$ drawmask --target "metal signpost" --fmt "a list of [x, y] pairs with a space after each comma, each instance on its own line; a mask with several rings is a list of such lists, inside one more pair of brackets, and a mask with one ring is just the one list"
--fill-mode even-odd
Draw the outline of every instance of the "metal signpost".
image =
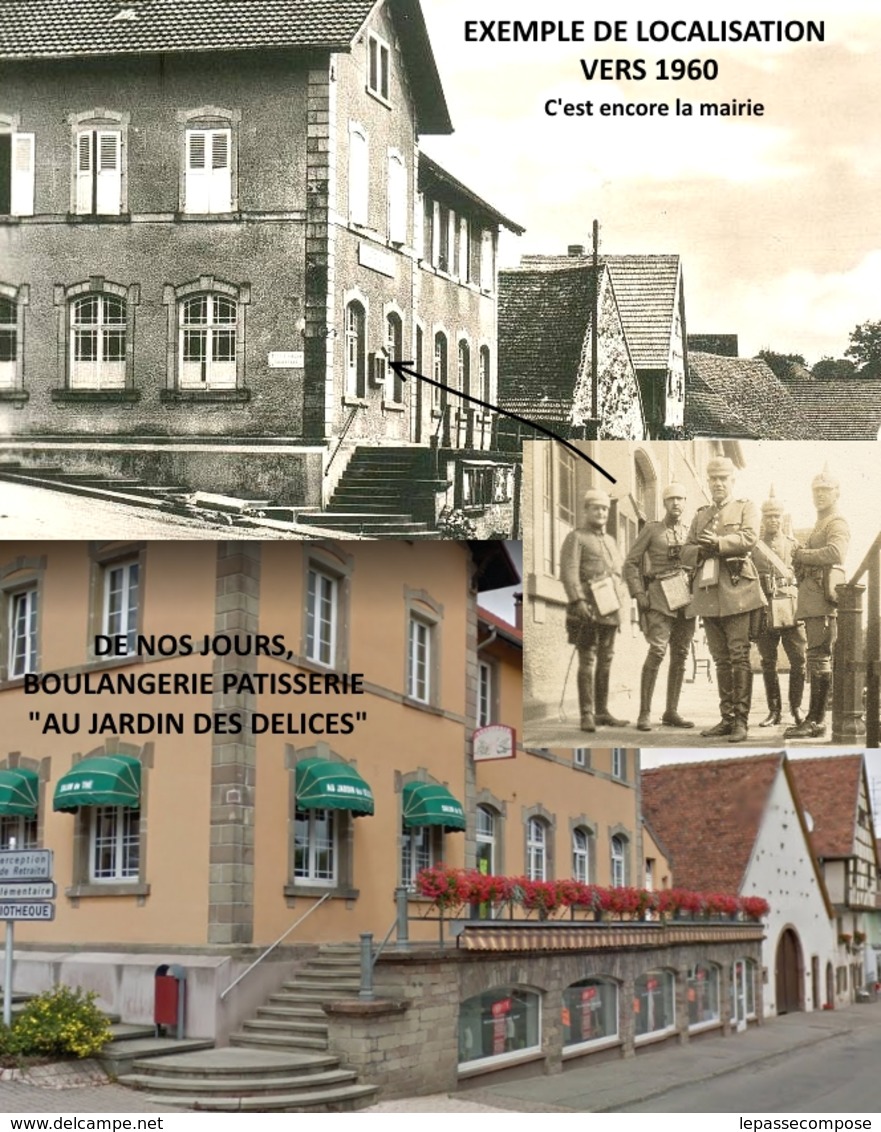
[[3, 1022], [6, 1027], [11, 1025], [12, 1007], [14, 928], [14, 921], [39, 921], [46, 922], [54, 920], [56, 887], [52, 881], [53, 855], [51, 850], [10, 850], [0, 850], [0, 919], [6, 920], [5, 937], [3, 1003]]

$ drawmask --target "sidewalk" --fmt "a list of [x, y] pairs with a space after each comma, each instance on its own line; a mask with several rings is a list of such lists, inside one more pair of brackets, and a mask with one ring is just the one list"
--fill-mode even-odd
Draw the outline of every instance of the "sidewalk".
[[[371, 1112], [415, 1111], [426, 1112], [467, 1111], [572, 1112], [607, 1112], [647, 1101], [680, 1086], [693, 1085], [756, 1065], [784, 1058], [796, 1050], [826, 1042], [881, 1023], [881, 1003], [847, 1007], [837, 1011], [793, 1014], [768, 1020], [763, 1026], [751, 1028], [746, 1033], [706, 1038], [692, 1042], [686, 1047], [672, 1046], [632, 1058], [569, 1069], [562, 1074], [525, 1078], [458, 1093], [453, 1097], [436, 1096], [380, 1104], [364, 1111]], [[461, 1107], [468, 1102], [473, 1108]]]

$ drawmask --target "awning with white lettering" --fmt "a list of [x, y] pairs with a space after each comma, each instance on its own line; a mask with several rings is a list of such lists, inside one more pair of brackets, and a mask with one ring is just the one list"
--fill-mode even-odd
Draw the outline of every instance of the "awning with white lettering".
[[26, 768], [0, 769], [0, 815], [33, 817], [37, 814], [39, 782], [37, 773]]
[[464, 831], [466, 825], [463, 807], [453, 796], [447, 788], [437, 783], [411, 782], [403, 786], [403, 823], [406, 828], [426, 826], [440, 826], [448, 830]]
[[82, 807], [109, 806], [140, 807], [141, 764], [138, 760], [126, 755], [110, 755], [83, 759], [58, 781], [55, 791], [53, 805], [54, 811], [73, 812]]
[[374, 814], [374, 801], [371, 788], [352, 766], [348, 764], [314, 757], [305, 759], [296, 764], [295, 775], [296, 807], [300, 810], [327, 809], [347, 810], [354, 816]]

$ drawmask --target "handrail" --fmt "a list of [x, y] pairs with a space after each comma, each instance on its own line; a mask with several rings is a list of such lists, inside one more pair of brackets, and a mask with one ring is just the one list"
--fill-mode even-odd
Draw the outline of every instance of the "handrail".
[[240, 982], [257, 966], [290, 934], [330, 897], [331, 893], [327, 892], [314, 904], [288, 929], [272, 944], [219, 995], [221, 1002], [231, 990]]
[[396, 914], [383, 940], [372, 957], [371, 965], [375, 966], [379, 957], [389, 940], [398, 922], [398, 916]]
[[324, 473], [325, 478], [329, 473], [330, 467], [338, 454], [357, 413], [364, 406], [359, 404], [352, 408], [342, 429], [336, 446], [328, 461]]
[[881, 532], [879, 532], [859, 567], [850, 580], [849, 584], [856, 584], [865, 573], [868, 572], [872, 564], [873, 556], [877, 554], [881, 548]]

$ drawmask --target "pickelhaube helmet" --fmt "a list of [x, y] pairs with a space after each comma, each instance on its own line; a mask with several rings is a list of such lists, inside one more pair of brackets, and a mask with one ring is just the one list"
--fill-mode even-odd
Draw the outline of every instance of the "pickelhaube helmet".
[[817, 488], [836, 489], [840, 487], [839, 480], [830, 473], [828, 463], [825, 463], [822, 472], [812, 479], [812, 489]]
[[783, 508], [776, 497], [773, 484], [772, 483], [769, 498], [762, 503], [761, 511], [763, 516], [779, 516], [783, 514]]

